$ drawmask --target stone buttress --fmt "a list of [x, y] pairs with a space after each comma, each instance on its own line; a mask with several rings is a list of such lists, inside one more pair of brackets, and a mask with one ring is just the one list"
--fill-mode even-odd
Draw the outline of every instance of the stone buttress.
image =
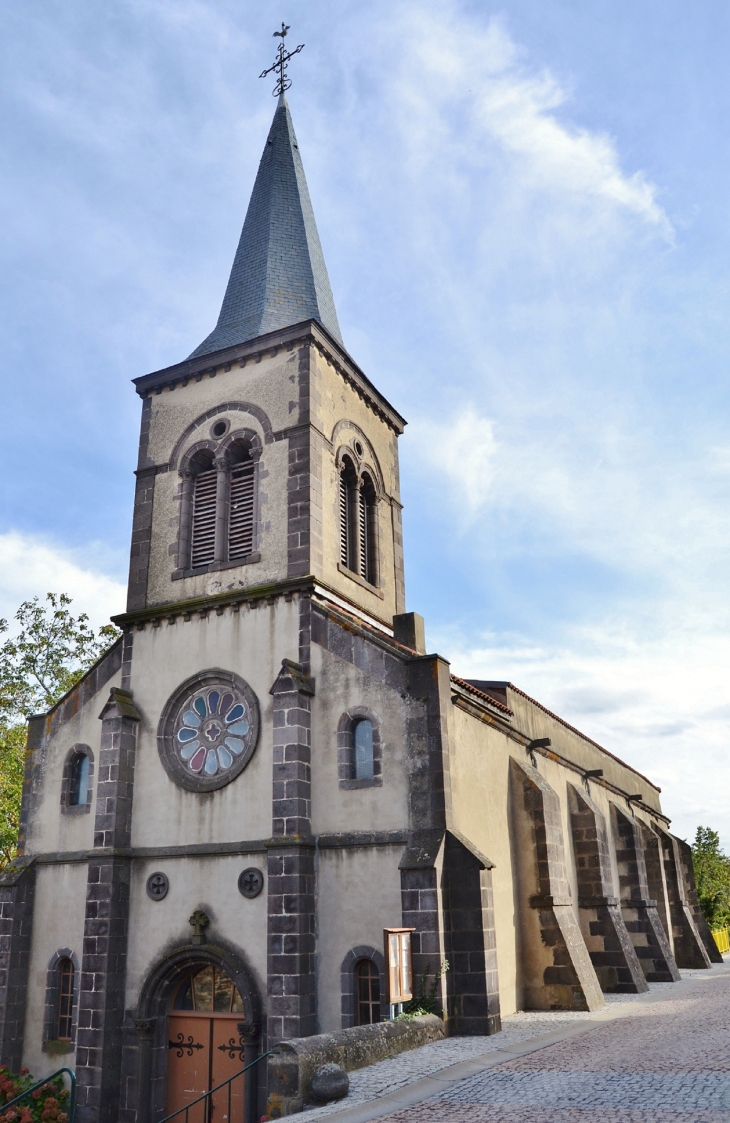
[[679, 981], [680, 977], [676, 961], [657, 910], [657, 898], [651, 896], [648, 882], [641, 823], [612, 803], [611, 809], [619, 877], [621, 910], [638, 958], [648, 982], [664, 982]]
[[568, 798], [578, 886], [578, 901], [581, 926], [592, 963], [604, 992], [618, 992], [641, 993], [649, 990], [621, 914], [618, 897], [613, 893], [609, 837], [605, 818], [588, 793], [568, 783]]
[[604, 1003], [600, 984], [577, 921], [568, 883], [559, 800], [555, 792], [535, 768], [512, 758], [510, 763], [516, 836], [513, 850], [520, 863], [519, 878], [519, 907], [523, 943], [524, 1003], [526, 1009], [599, 1009]]

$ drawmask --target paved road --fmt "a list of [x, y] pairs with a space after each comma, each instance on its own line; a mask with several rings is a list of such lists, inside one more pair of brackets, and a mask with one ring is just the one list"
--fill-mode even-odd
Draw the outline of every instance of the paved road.
[[678, 997], [635, 1008], [631, 1014], [589, 1032], [495, 1067], [459, 1082], [433, 1099], [382, 1117], [382, 1123], [730, 1123], [730, 976], [691, 982]]

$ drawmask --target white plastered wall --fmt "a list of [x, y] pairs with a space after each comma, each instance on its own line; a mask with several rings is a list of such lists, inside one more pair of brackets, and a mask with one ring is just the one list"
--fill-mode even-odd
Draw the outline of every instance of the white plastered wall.
[[399, 927], [402, 921], [399, 862], [403, 847], [380, 847], [371, 849], [362, 848], [320, 851], [318, 855], [317, 884], [317, 975], [319, 1032], [330, 1032], [342, 1028], [341, 1005], [341, 966], [348, 952], [356, 946], [367, 945], [382, 951], [384, 927]]
[[[204, 843], [267, 838], [271, 832], [272, 764], [272, 699], [269, 692], [285, 658], [298, 659], [299, 605], [296, 596], [290, 603], [280, 597], [272, 606], [262, 602], [234, 613], [228, 606], [220, 617], [212, 610], [205, 620], [196, 615], [186, 623], [180, 616], [174, 625], [166, 624], [135, 633], [131, 688], [141, 714], [135, 770], [132, 845], [139, 846]], [[166, 774], [159, 757], [157, 745], [158, 720], [169, 697], [187, 678], [214, 667], [236, 673], [248, 683], [258, 698], [261, 714], [261, 729], [257, 748], [243, 772], [230, 784], [211, 793], [190, 792], [180, 787]]]
[[[34, 761], [34, 786], [26, 839], [26, 854], [65, 852], [83, 850], [93, 846], [94, 825], [101, 731], [100, 713], [109, 697], [110, 689], [121, 684], [120, 670], [81, 708], [64, 722], [53, 734], [45, 737]], [[68, 752], [77, 744], [88, 745], [94, 755], [94, 774], [92, 784], [92, 800], [89, 812], [81, 814], [62, 814], [61, 803], [63, 768]], [[50, 726], [52, 720], [47, 718], [46, 725]]]
[[[141, 988], [150, 972], [172, 948], [189, 943], [193, 932], [188, 919], [197, 908], [202, 908], [212, 920], [206, 934], [208, 941], [214, 944], [218, 937], [242, 952], [258, 984], [261, 998], [265, 1003], [267, 960], [267, 898], [266, 887], [253, 901], [240, 895], [237, 884], [240, 872], [253, 866], [266, 874], [266, 854], [258, 853], [252, 855], [170, 858], [159, 858], [134, 862], [130, 896], [130, 914], [126, 988], [126, 1007], [136, 1010]], [[152, 901], [145, 890], [148, 877], [154, 872], [164, 872], [169, 879], [168, 895], [161, 901]]]
[[[312, 830], [317, 834], [328, 832], [402, 830], [408, 823], [408, 784], [406, 766], [406, 707], [398, 692], [360, 670], [352, 664], [313, 643], [311, 657], [317, 692], [312, 704]], [[382, 785], [349, 790], [339, 788], [337, 730], [341, 716], [353, 706], [368, 707], [380, 720], [382, 763]]]
[[33, 930], [29, 968], [24, 1040], [23, 1062], [38, 1079], [48, 1075], [62, 1065], [74, 1066], [74, 1053], [51, 1057], [42, 1050], [48, 968], [54, 953], [63, 948], [69, 948], [75, 953], [80, 969], [82, 958], [87, 876], [87, 866], [85, 862], [62, 864], [48, 864], [38, 867], [37, 875]]

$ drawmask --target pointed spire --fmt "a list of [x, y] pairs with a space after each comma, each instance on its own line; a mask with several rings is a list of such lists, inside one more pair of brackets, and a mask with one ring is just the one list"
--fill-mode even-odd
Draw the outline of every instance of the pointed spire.
[[261, 160], [216, 328], [189, 357], [199, 357], [309, 319], [316, 319], [341, 343], [341, 337], [332, 293], [309, 195], [302, 162], [287, 101], [282, 91]]

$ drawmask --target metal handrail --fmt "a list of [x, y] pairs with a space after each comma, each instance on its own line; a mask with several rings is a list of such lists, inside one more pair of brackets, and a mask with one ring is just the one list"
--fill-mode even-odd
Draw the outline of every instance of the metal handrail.
[[0, 1106], [0, 1115], [4, 1114], [7, 1110], [28, 1096], [34, 1091], [49, 1083], [56, 1078], [65, 1074], [69, 1075], [71, 1086], [68, 1115], [69, 1117], [69, 1123], [74, 1123], [76, 1100], [76, 1076], [74, 1071], [69, 1068], [65, 1067], [58, 1070], [52, 1074], [40, 1080], [22, 1092], [12, 1100], [5, 1104]]
[[231, 1123], [231, 1083], [270, 1055], [278, 1055], [279, 1050], [275, 1048], [262, 1054], [234, 1075], [187, 1104], [159, 1120], [158, 1123], [166, 1123], [185, 1112], [185, 1123], [190, 1123], [188, 1114], [191, 1108], [208, 1099], [216, 1092], [228, 1085], [228, 1121]]

